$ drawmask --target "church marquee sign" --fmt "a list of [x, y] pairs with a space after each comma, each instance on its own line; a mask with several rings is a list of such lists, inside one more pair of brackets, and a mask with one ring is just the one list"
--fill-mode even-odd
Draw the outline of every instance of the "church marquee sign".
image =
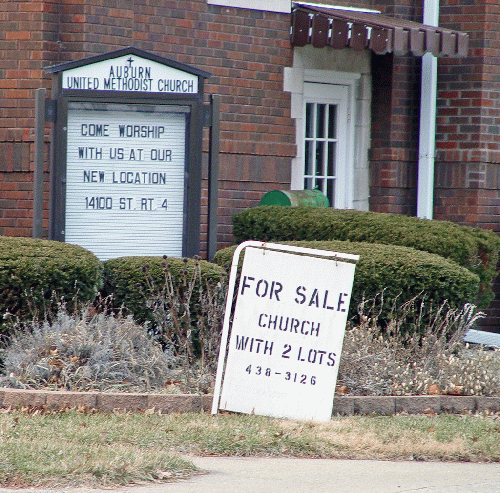
[[102, 260], [124, 256], [150, 255], [191, 256], [199, 253], [201, 169], [201, 147], [203, 116], [203, 82], [209, 73], [133, 48], [126, 49], [48, 68], [54, 75], [53, 97], [56, 101], [55, 133], [51, 191], [51, 238], [79, 245], [92, 251]]

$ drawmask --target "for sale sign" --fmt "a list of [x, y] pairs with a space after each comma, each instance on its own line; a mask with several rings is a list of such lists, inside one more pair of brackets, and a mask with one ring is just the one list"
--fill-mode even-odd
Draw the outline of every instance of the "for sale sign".
[[[268, 244], [257, 248], [255, 242], [247, 242], [254, 245], [247, 246], [241, 271], [223, 378], [221, 359], [219, 363], [221, 390], [218, 408], [231, 411], [297, 419], [326, 421], [330, 419], [337, 376], [357, 256], [307, 249], [295, 249], [289, 246]], [[219, 398], [217, 385], [215, 399]], [[221, 356], [225, 359], [224, 347]]]

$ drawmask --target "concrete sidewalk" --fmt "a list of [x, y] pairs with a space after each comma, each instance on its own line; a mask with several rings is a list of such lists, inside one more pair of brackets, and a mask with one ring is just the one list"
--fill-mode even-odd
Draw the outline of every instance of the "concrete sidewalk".
[[129, 487], [117, 489], [92, 489], [84, 488], [12, 490], [0, 488], [0, 493], [18, 493], [22, 492], [39, 493], [238, 493], [408, 493], [496, 493], [500, 492], [500, 464], [452, 463], [405, 461], [370, 461], [348, 460], [306, 459], [189, 457], [195, 464], [209, 473], [178, 482]]

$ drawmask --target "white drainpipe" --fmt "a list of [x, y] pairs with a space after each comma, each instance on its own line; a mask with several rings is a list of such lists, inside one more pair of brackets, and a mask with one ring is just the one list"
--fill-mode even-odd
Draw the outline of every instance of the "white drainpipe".
[[[434, 174], [435, 148], [436, 116], [437, 80], [437, 58], [430, 53], [426, 53], [422, 59], [421, 101], [420, 114], [418, 176], [417, 195], [417, 217], [422, 218], [433, 219]], [[438, 26], [439, 16], [439, 0], [424, 0], [424, 10], [423, 23], [432, 26]]]

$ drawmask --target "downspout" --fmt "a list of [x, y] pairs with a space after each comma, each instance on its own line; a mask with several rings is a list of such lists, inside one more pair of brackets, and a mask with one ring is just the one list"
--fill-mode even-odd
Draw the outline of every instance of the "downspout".
[[[435, 152], [436, 114], [437, 82], [437, 58], [431, 53], [426, 53], [422, 58], [421, 92], [420, 115], [419, 146], [417, 200], [417, 218], [433, 219], [434, 174]], [[438, 27], [439, 19], [439, 0], [424, 0], [424, 7], [423, 24]]]

